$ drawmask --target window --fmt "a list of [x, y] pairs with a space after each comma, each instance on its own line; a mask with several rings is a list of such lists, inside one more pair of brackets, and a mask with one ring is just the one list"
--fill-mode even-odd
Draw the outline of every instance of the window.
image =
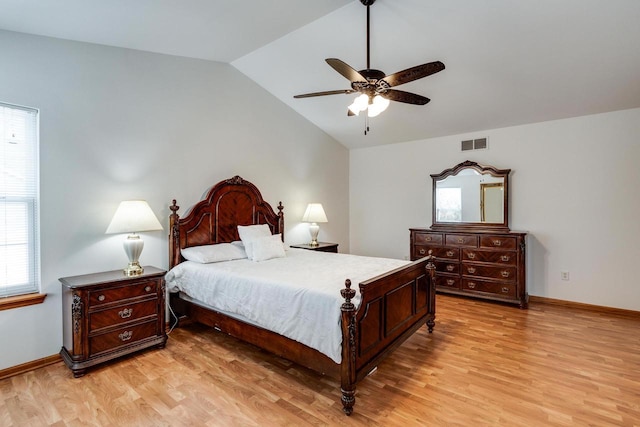
[[436, 220], [439, 222], [462, 222], [462, 197], [461, 188], [436, 188], [437, 195], [436, 198], [438, 202], [436, 213]]
[[39, 256], [38, 181], [38, 110], [8, 104], [0, 103], [0, 297], [38, 292], [40, 280]]

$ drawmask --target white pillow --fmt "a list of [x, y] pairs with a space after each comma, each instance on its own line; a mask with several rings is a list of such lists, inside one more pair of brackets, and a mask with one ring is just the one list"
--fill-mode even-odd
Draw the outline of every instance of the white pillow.
[[201, 263], [212, 263], [247, 258], [247, 254], [243, 248], [229, 243], [222, 243], [220, 244], [197, 246], [181, 249], [181, 253], [184, 258], [190, 261]]
[[263, 237], [253, 240], [251, 244], [253, 253], [250, 259], [254, 261], [263, 261], [275, 258], [281, 258], [286, 256], [283, 242], [280, 234], [275, 235], [271, 235], [267, 237]]
[[239, 236], [241, 240], [244, 245], [244, 248], [249, 259], [252, 259], [252, 247], [251, 242], [256, 239], [262, 237], [267, 237], [272, 235], [269, 226], [266, 224], [258, 224], [260, 225], [242, 226], [237, 226]]

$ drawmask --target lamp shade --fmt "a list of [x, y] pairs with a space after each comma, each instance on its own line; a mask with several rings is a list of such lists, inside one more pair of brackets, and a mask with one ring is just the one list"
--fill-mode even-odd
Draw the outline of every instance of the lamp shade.
[[162, 226], [146, 201], [142, 200], [133, 200], [131, 201], [122, 201], [119, 206], [112, 220], [107, 229], [105, 234], [126, 233], [133, 233], [137, 232], [163, 230]]
[[320, 223], [324, 223], [328, 222], [326, 215], [322, 206], [320, 203], [310, 203], [307, 207], [302, 219], [303, 222]]

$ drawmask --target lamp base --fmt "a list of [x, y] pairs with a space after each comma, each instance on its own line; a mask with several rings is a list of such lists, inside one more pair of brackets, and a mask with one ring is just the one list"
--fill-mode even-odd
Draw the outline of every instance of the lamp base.
[[126, 253], [129, 260], [128, 266], [123, 270], [124, 274], [129, 277], [141, 275], [145, 271], [140, 265], [138, 260], [144, 246], [144, 242], [139, 235], [132, 233], [125, 240], [123, 245]]
[[127, 267], [123, 269], [124, 276], [131, 277], [140, 275], [144, 273], [144, 267], [140, 266], [138, 262], [130, 262]]
[[319, 246], [317, 239], [318, 237], [320, 227], [315, 223], [311, 223], [309, 227], [309, 231], [311, 236], [311, 241], [309, 245], [312, 247], [316, 247]]

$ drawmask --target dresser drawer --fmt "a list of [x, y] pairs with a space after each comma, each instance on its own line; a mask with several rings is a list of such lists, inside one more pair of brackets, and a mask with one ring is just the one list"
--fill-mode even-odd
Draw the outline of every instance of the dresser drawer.
[[517, 267], [505, 266], [489, 266], [465, 263], [462, 264], [461, 273], [464, 275], [470, 275], [478, 277], [483, 277], [508, 281], [513, 281], [516, 279], [517, 271]]
[[516, 238], [507, 236], [480, 236], [480, 248], [496, 248], [507, 250], [516, 250]]
[[443, 237], [442, 234], [428, 233], [415, 233], [414, 238], [414, 244], [425, 245], [441, 245], [443, 241]]
[[121, 328], [111, 332], [94, 336], [89, 338], [89, 355], [92, 356], [127, 345], [127, 346], [150, 337], [156, 336], [159, 332], [157, 330], [157, 321], [153, 320], [142, 324]]
[[89, 293], [89, 306], [93, 307], [106, 304], [115, 303], [127, 299], [157, 294], [158, 281], [150, 280], [142, 281], [117, 287], [111, 287], [107, 289], [95, 290], [91, 290]]
[[455, 248], [451, 247], [450, 248], [442, 247], [434, 247], [419, 245], [414, 246], [414, 260], [428, 255], [430, 249], [432, 251], [432, 255], [440, 259], [448, 259], [456, 261], [459, 260], [459, 255], [460, 251], [459, 248]]
[[516, 295], [516, 284], [490, 282], [486, 281], [466, 278], [462, 278], [462, 290], [467, 291], [491, 293], [504, 297], [514, 298]]
[[486, 262], [507, 265], [516, 265], [517, 261], [517, 253], [506, 251], [498, 251], [496, 250], [492, 251], [472, 249], [462, 249], [462, 261]]
[[460, 234], [445, 234], [445, 245], [464, 247], [478, 247], [478, 235]]
[[457, 262], [452, 262], [442, 261], [436, 260], [434, 264], [436, 265], [436, 272], [440, 272], [452, 274], [459, 274], [460, 270], [460, 263], [456, 261]]
[[460, 276], [455, 276], [437, 275], [435, 281], [436, 287], [455, 289], [460, 289]]
[[92, 333], [98, 330], [108, 327], [116, 327], [121, 324], [134, 321], [151, 316], [156, 317], [158, 310], [158, 299], [154, 299], [123, 305], [105, 310], [90, 313], [89, 318], [89, 332]]

